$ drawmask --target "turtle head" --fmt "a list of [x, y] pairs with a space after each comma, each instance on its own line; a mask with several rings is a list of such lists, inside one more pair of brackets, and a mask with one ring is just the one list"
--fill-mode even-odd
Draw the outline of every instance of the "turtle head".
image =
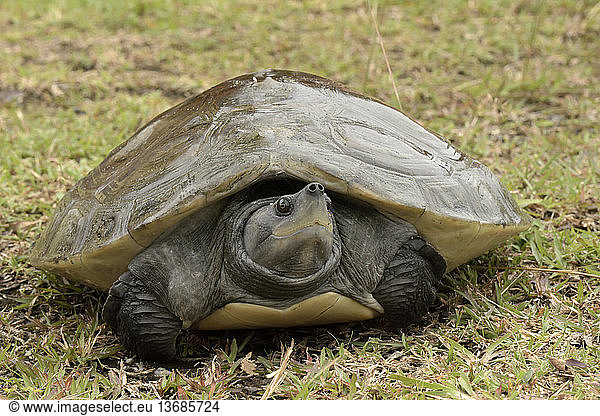
[[297, 193], [280, 197], [254, 211], [246, 222], [243, 233], [243, 240], [246, 251], [253, 261], [269, 269], [286, 275], [292, 278], [301, 278], [312, 274], [322, 268], [331, 256], [334, 239], [333, 219], [330, 209], [331, 202], [324, 189], [323, 185], [315, 182], [307, 185]]

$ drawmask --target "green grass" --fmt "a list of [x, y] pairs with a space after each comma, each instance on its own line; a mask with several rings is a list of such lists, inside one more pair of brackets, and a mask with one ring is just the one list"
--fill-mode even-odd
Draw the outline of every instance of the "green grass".
[[[596, 1], [480, 1], [378, 2], [173, 1], [99, 2], [68, 0], [48, 2], [8, 0], [0, 6], [0, 398], [344, 398], [351, 399], [490, 398], [600, 398], [600, 65], [600, 3]], [[183, 334], [180, 353], [189, 359], [175, 367], [162, 368], [136, 359], [124, 350], [99, 316], [106, 295], [32, 268], [27, 261], [28, 248], [47, 221], [60, 197], [114, 147], [160, 111], [227, 78], [268, 67], [302, 70], [328, 77], [394, 105], [488, 165], [534, 218], [533, 228], [498, 248], [447, 274], [438, 300], [423, 324], [399, 332], [381, 320], [321, 327]], [[374, 10], [401, 101], [396, 99], [370, 14]]]

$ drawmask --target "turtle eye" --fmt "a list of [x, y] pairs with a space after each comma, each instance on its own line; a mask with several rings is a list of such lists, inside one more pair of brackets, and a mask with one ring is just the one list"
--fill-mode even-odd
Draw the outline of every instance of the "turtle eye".
[[275, 204], [276, 208], [278, 214], [283, 215], [288, 215], [292, 210], [292, 204], [289, 198], [285, 197], [281, 197]]

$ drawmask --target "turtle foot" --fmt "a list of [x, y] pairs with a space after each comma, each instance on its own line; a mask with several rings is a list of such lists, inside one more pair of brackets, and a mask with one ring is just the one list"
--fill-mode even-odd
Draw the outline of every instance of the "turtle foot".
[[138, 279], [129, 272], [125, 272], [112, 286], [103, 309], [103, 318], [118, 336], [125, 347], [138, 354], [139, 358], [155, 361], [170, 361], [174, 359], [176, 351], [175, 344], [176, 339], [182, 327], [182, 321], [168, 310], [166, 306]]
[[434, 300], [446, 265], [442, 257], [428, 244], [421, 237], [413, 237], [399, 249], [394, 258], [385, 269], [381, 280], [371, 295], [383, 306], [385, 316], [389, 321], [398, 326], [405, 326], [420, 321], [427, 312], [430, 305]]

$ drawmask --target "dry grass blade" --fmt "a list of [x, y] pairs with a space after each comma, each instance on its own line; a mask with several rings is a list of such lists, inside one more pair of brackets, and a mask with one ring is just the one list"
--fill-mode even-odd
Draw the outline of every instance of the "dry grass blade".
[[570, 367], [574, 367], [583, 369], [587, 368], [587, 364], [581, 361], [574, 359], [569, 359], [565, 360], [565, 366]]
[[535, 267], [519, 266], [502, 267], [488, 266], [473, 266], [474, 268], [482, 270], [486, 270], [490, 269], [495, 270], [515, 270], [530, 271], [545, 272], [561, 274], [570, 274], [580, 276], [596, 278], [600, 278], [600, 274], [596, 274], [566, 269], [556, 269]]
[[395, 80], [384, 44], [383, 39], [380, 33], [378, 24], [376, 16], [376, 12], [370, 3], [369, 6], [371, 16], [377, 36], [377, 39], [382, 51], [382, 52], [386, 65], [390, 80], [392, 84], [395, 95], [400, 110], [402, 107], [397, 88]]
[[279, 369], [267, 375], [267, 378], [272, 378], [263, 395], [260, 399], [264, 400], [268, 399], [276, 390], [283, 380], [285, 371], [287, 367], [290, 357], [293, 351], [294, 345], [294, 341], [292, 338], [290, 345], [285, 353], [282, 357]]
[[299, 392], [296, 397], [296, 399], [300, 399], [304, 397], [308, 394], [308, 390], [312, 383], [313, 383], [319, 378], [327, 371], [333, 366], [340, 361], [342, 357], [340, 355], [334, 359], [328, 362], [323, 366], [318, 369], [304, 384], [303, 388]]
[[557, 369], [561, 371], [564, 371], [566, 368], [566, 364], [564, 360], [553, 357], [549, 357], [549, 360], [552, 365]]

